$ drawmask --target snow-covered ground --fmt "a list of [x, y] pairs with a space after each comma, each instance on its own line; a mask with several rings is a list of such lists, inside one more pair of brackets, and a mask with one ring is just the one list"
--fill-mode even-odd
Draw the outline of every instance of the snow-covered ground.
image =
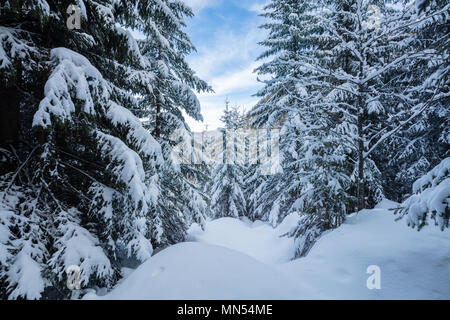
[[[106, 296], [100, 297], [92, 293], [85, 296], [86, 299], [102, 298], [107, 299], [392, 299], [450, 299], [450, 232], [442, 232], [436, 227], [428, 227], [419, 232], [407, 227], [404, 221], [394, 222], [395, 216], [388, 209], [397, 204], [384, 200], [376, 209], [363, 211], [348, 218], [347, 222], [338, 229], [327, 233], [316, 243], [307, 257], [290, 261], [294, 253], [294, 243], [292, 239], [280, 237], [297, 219], [293, 216], [275, 229], [262, 222], [253, 223], [230, 218], [225, 218], [208, 222], [205, 231], [194, 225], [189, 232], [191, 242], [182, 243], [168, 248], [158, 253], [134, 271]], [[381, 289], [368, 290], [366, 283], [369, 276], [366, 272], [370, 265], [377, 265], [381, 271]]]
[[220, 246], [235, 250], [246, 254], [254, 258], [259, 261], [269, 264], [281, 263], [290, 261], [294, 256], [295, 252], [293, 239], [286, 237], [280, 237], [284, 230], [281, 225], [275, 230], [270, 225], [259, 221], [253, 222], [240, 220], [233, 218], [221, 218], [207, 223], [205, 232], [203, 232], [199, 226], [195, 224], [189, 229], [189, 240], [199, 242]]
[[142, 265], [104, 298], [111, 299], [250, 299], [287, 299], [297, 296], [305, 296], [302, 286], [287, 275], [240, 252], [222, 247], [201, 243], [190, 242], [174, 245], [159, 253]]
[[[450, 232], [446, 231], [442, 232], [436, 227], [432, 226], [424, 228], [419, 232], [408, 227], [404, 220], [394, 222], [395, 216], [385, 208], [394, 207], [395, 203], [385, 201], [372, 210], [365, 210], [360, 213], [349, 218], [343, 226], [323, 236], [315, 245], [306, 258], [297, 260], [281, 265], [281, 269], [299, 279], [305, 284], [314, 288], [313, 294], [317, 294], [326, 299], [450, 299]], [[366, 273], [367, 267], [371, 265], [378, 265], [381, 270], [381, 290], [368, 290], [366, 284], [367, 279], [370, 275]]]

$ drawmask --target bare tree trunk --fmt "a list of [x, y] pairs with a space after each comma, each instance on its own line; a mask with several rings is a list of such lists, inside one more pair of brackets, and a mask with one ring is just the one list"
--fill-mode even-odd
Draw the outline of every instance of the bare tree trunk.
[[161, 105], [161, 101], [159, 95], [159, 91], [158, 94], [156, 104], [156, 108], [155, 125], [155, 136], [159, 138], [160, 136], [160, 119]]
[[[360, 211], [365, 208], [365, 201], [364, 178], [364, 143], [363, 120], [363, 88], [361, 84], [359, 84], [358, 103], [357, 128], [358, 126], [358, 168], [357, 191], [357, 210]], [[362, 77], [363, 69], [363, 65], [360, 61], [360, 77]]]
[[325, 212], [326, 228], [327, 230], [331, 229], [333, 227], [330, 220], [329, 211], [328, 207], [325, 208]]
[[[162, 104], [160, 95], [161, 91], [161, 87], [162, 85], [160, 79], [160, 74], [157, 81], [157, 89], [156, 106], [155, 125], [155, 129], [154, 131], [155, 137], [159, 138], [161, 130], [160, 131], [161, 123], [160, 117], [161, 109], [161, 104]], [[158, 60], [161, 59], [162, 54], [161, 49], [162, 51], [161, 47], [159, 47], [158, 56]]]
[[364, 147], [362, 133], [362, 116], [359, 110], [358, 119], [358, 172], [357, 189], [358, 207], [358, 211], [362, 210], [365, 206], [364, 199], [364, 157], [363, 158]]

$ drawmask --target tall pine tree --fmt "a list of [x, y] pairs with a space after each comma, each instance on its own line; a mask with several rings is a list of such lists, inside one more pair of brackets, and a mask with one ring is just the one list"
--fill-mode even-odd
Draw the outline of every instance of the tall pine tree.
[[[163, 169], [171, 166], [165, 155], [169, 152], [143, 126], [139, 118], [146, 112], [141, 102], [143, 97], [158, 95], [158, 76], [154, 71], [155, 61], [162, 60], [161, 56], [152, 56], [145, 44], [138, 42], [129, 30], [139, 28], [148, 39], [159, 34], [159, 40], [176, 51], [187, 52], [179, 46], [191, 46], [180, 38], [161, 20], [161, 13], [175, 21], [183, 14], [192, 15], [191, 11], [180, 1], [168, 1], [164, 7], [162, 1], [77, 1], [81, 18], [81, 30], [69, 30], [66, 25], [70, 1], [21, 1], [9, 0], [1, 3], [0, 50], [1, 94], [8, 106], [7, 117], [15, 124], [2, 132], [1, 201], [0, 278], [7, 297], [35, 299], [50, 297], [68, 297], [70, 293], [65, 284], [67, 268], [71, 265], [80, 266], [82, 287], [112, 287], [121, 276], [120, 269], [125, 260], [143, 261], [151, 256], [153, 248], [184, 239], [190, 204], [184, 203], [184, 210], [161, 210], [167, 188]], [[177, 104], [185, 96], [194, 110], [190, 113], [199, 118], [198, 102], [181, 82], [172, 97]], [[184, 180], [178, 184], [179, 191], [189, 193]], [[196, 79], [192, 72], [185, 77]]]
[[223, 115], [221, 119], [225, 126], [225, 129], [221, 129], [223, 136], [223, 147], [221, 147], [223, 163], [214, 165], [211, 182], [210, 183], [211, 213], [214, 218], [227, 217], [233, 217], [237, 218], [247, 214], [246, 200], [244, 196], [244, 155], [245, 150], [242, 136], [239, 131], [243, 122], [242, 117], [236, 109], [229, 109], [229, 100], [226, 100], [226, 107]]

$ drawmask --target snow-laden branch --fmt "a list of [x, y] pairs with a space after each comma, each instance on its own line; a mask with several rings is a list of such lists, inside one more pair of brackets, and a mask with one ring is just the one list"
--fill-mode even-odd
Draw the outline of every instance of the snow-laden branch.
[[386, 140], [398, 132], [405, 126], [410, 123], [417, 117], [422, 114], [425, 110], [431, 106], [434, 101], [436, 101], [435, 98], [437, 94], [440, 89], [440, 87], [439, 87], [435, 89], [433, 96], [406, 120], [404, 121], [394, 129], [384, 134], [368, 151], [364, 153], [363, 157], [366, 159], [374, 150]]

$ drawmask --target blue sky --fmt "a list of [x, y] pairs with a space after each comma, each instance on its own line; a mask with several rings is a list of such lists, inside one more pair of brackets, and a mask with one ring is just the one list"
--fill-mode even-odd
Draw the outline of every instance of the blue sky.
[[257, 43], [264, 39], [265, 31], [257, 27], [264, 21], [258, 14], [267, 0], [185, 0], [185, 2], [193, 8], [195, 15], [192, 19], [187, 20], [188, 28], [186, 30], [197, 49], [196, 53], [191, 54], [188, 58], [191, 67], [197, 72], [198, 76], [209, 83], [216, 92], [212, 94], [198, 94], [202, 107], [202, 113], [205, 120], [203, 123], [187, 119], [191, 129], [195, 131], [203, 131], [208, 124], [208, 130], [213, 130], [222, 125], [219, 119], [224, 107], [224, 102], [227, 96], [232, 105], [238, 105], [249, 110], [258, 100], [254, 95], [262, 85], [257, 82], [257, 75], [252, 71], [260, 64], [255, 61], [263, 49]]

